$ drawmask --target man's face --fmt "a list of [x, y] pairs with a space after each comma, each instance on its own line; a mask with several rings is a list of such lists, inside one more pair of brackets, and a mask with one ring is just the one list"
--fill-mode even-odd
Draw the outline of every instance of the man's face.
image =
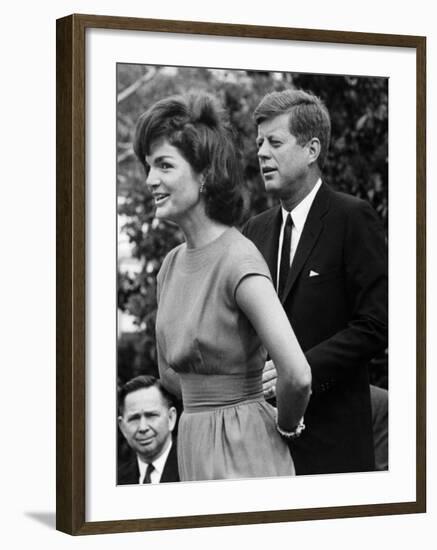
[[259, 165], [264, 180], [266, 191], [274, 194], [282, 200], [294, 199], [305, 185], [309, 169], [309, 149], [307, 145], [302, 146], [298, 144], [295, 136], [289, 132], [289, 119], [292, 114], [286, 113], [264, 121], [259, 124], [258, 129], [257, 141]]
[[152, 462], [161, 455], [171, 437], [171, 433], [175, 427], [176, 417], [176, 411], [174, 407], [169, 408], [157, 387], [153, 386], [148, 388], [143, 388], [127, 394], [125, 398], [123, 414], [119, 418], [119, 426], [130, 447], [145, 461]]

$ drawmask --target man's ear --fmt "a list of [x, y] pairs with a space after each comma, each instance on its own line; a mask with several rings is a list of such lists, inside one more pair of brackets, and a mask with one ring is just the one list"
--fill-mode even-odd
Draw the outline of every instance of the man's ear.
[[172, 407], [169, 408], [168, 417], [169, 415], [169, 429], [171, 433], [174, 429], [176, 424], [177, 417], [177, 413], [176, 408], [172, 406]]
[[307, 144], [309, 153], [309, 164], [312, 164], [316, 162], [321, 152], [321, 146], [320, 141], [317, 137], [313, 137]]
[[122, 415], [118, 416], [118, 425], [120, 430], [125, 437], [124, 428], [124, 420]]

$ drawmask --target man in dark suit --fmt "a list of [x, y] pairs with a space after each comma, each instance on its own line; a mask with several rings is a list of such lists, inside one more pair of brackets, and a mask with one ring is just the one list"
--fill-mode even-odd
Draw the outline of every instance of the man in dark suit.
[[[298, 475], [341, 472], [367, 471], [375, 469], [370, 398], [367, 365], [372, 358], [387, 346], [387, 263], [385, 235], [377, 214], [367, 202], [351, 196], [333, 191], [320, 177], [330, 140], [330, 120], [328, 110], [317, 97], [300, 90], [287, 90], [266, 95], [253, 114], [258, 127], [257, 144], [260, 167], [267, 192], [277, 196], [282, 204], [248, 220], [242, 232], [255, 243], [266, 259], [283, 305], [312, 370], [312, 395], [305, 416], [306, 429], [300, 438], [290, 440], [290, 447]], [[276, 372], [270, 360], [264, 371], [264, 389], [268, 397], [273, 397]]]
[[119, 427], [127, 442], [133, 451], [133, 456], [125, 462], [118, 465], [117, 484], [141, 484], [171, 482], [179, 481], [176, 446], [172, 439], [172, 433], [176, 424], [177, 413], [172, 401], [171, 395], [164, 389], [159, 380], [152, 376], [139, 376], [127, 382], [121, 389], [119, 393]]

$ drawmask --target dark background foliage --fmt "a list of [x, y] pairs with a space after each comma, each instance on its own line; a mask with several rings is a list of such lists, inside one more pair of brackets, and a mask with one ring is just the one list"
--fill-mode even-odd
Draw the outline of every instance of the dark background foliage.
[[[118, 100], [117, 119], [117, 172], [119, 228], [127, 237], [131, 246], [131, 255], [139, 262], [135, 272], [127, 271], [120, 260], [118, 276], [118, 312], [132, 315], [137, 331], [120, 333], [118, 345], [118, 382], [122, 383], [134, 376], [145, 373], [157, 374], [155, 339], [156, 293], [155, 283], [158, 270], [166, 253], [182, 240], [182, 234], [174, 225], [154, 219], [154, 208], [144, 183], [145, 178], [143, 169], [133, 154], [132, 141], [137, 118], [154, 102], [166, 96], [191, 90], [204, 90], [218, 96], [228, 111], [237, 136], [244, 176], [243, 194], [245, 207], [242, 221], [272, 205], [272, 199], [266, 196], [259, 173], [255, 145], [256, 128], [252, 118], [253, 110], [266, 92], [293, 87], [306, 89], [321, 97], [330, 111], [332, 122], [332, 136], [330, 149], [324, 171], [324, 179], [334, 188], [368, 200], [374, 207], [387, 227], [388, 205], [388, 82], [385, 78], [243, 71], [218, 71], [199, 68], [176, 68], [123, 64], [119, 64], [117, 71]], [[388, 387], [387, 358], [385, 354], [375, 359], [371, 367], [371, 379], [377, 386]]]

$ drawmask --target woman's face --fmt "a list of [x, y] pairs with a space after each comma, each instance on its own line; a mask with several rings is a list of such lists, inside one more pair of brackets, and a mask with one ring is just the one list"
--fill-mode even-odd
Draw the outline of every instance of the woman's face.
[[157, 218], [169, 220], [178, 223], [195, 214], [197, 210], [203, 208], [203, 202], [200, 198], [199, 190], [202, 177], [194, 171], [188, 161], [181, 155], [180, 151], [166, 140], [160, 140], [153, 144], [149, 154], [145, 159], [149, 170], [146, 181], [155, 201]]

